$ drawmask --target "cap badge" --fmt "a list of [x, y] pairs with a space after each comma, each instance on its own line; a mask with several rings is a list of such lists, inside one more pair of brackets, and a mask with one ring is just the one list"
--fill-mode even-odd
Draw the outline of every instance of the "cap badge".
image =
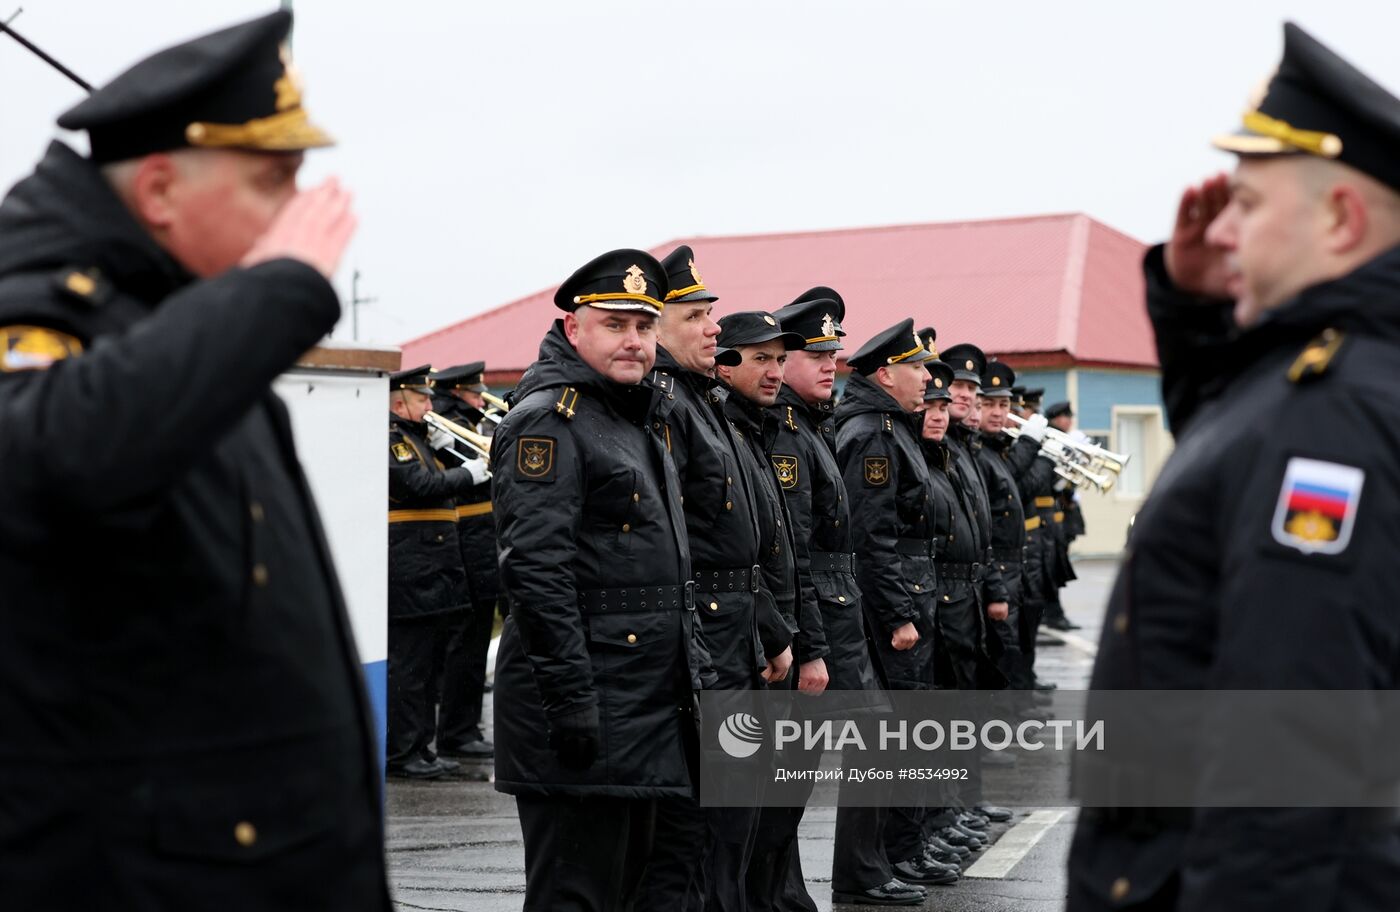
[[777, 326], [777, 322], [771, 315], [764, 314], [763, 318], [766, 323], [773, 326]]
[[703, 285], [703, 281], [700, 273], [697, 268], [693, 259], [688, 260], [689, 270], [696, 285]]
[[821, 326], [821, 334], [824, 336], [833, 336], [835, 333], [835, 322], [832, 316], [828, 313], [823, 315]]
[[274, 87], [276, 94], [275, 106], [277, 111], [283, 112], [300, 106], [302, 85], [299, 72], [292, 61], [289, 47], [284, 42], [279, 49], [279, 55], [284, 68], [283, 75], [276, 80]]
[[920, 337], [918, 333], [914, 331], [913, 336], [916, 350], [921, 350], [925, 348], [924, 340]]
[[1000, 386], [1001, 382], [1001, 378], [998, 376], [993, 376], [991, 386]]
[[943, 386], [943, 382], [942, 378], [934, 378], [933, 382], [934, 382], [935, 387], [941, 389]]
[[966, 369], [970, 371], [975, 370], [975, 362], [969, 359], [965, 363]]
[[623, 287], [626, 292], [631, 294], [642, 295], [646, 294], [648, 285], [640, 267], [635, 264], [629, 267], [623, 280]]

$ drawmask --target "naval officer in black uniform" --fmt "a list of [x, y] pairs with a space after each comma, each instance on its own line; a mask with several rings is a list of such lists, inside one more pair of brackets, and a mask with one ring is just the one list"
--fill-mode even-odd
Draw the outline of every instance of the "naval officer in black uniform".
[[341, 311], [330, 279], [354, 229], [348, 194], [333, 181], [300, 193], [295, 181], [305, 150], [332, 142], [310, 119], [285, 45], [293, 18], [279, 11], [161, 52], [137, 64], [60, 117], [60, 126], [89, 133], [88, 157], [57, 141], [0, 205], [0, 574], [0, 713], [5, 733], [0, 742], [0, 878], [7, 907], [39, 909], [387, 909], [377, 747], [357, 651], [317, 511], [296, 456], [287, 410], [269, 385], [333, 327]]
[[[1147, 252], [1144, 267], [1170, 425], [1178, 443], [1136, 520], [1110, 603], [1091, 684], [1098, 690], [1392, 690], [1400, 686], [1400, 578], [1391, 569], [1400, 547], [1397, 408], [1400, 400], [1393, 378], [1400, 367], [1400, 101], [1300, 28], [1285, 25], [1283, 60], [1237, 133], [1217, 138], [1216, 145], [1239, 155], [1234, 174], [1185, 191], [1170, 241]], [[1082, 811], [1069, 862], [1071, 912], [1114, 909], [1252, 912], [1392, 909], [1400, 892], [1400, 829], [1393, 809], [1302, 807], [1165, 809], [1124, 807]], [[1085, 765], [1084, 776], [1129, 784], [1128, 770]], [[1275, 735], [1308, 750], [1309, 733], [1283, 730]], [[1202, 744], [1201, 771], [1212, 769], [1212, 741]]]

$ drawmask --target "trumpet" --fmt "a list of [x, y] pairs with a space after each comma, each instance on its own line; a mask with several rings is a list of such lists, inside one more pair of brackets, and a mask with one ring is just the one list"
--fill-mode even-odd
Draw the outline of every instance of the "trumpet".
[[505, 414], [509, 412], [510, 405], [502, 399], [488, 392], [482, 392], [481, 395], [488, 408], [483, 411], [483, 416], [498, 426]]
[[[446, 433], [475, 453], [483, 460], [489, 463], [490, 455], [491, 438], [462, 426], [432, 411], [424, 415], [424, 422]], [[450, 451], [464, 463], [469, 457], [453, 449]]]
[[[1080, 487], [1087, 483], [1102, 492], [1110, 490], [1130, 459], [1131, 454], [1120, 454], [1104, 449], [1091, 442], [1078, 440], [1054, 428], [1046, 427], [1042, 450], [1056, 462], [1056, 474]], [[1007, 418], [1016, 426], [1002, 429], [1011, 437], [1020, 437], [1020, 427], [1027, 421], [1011, 413]]]

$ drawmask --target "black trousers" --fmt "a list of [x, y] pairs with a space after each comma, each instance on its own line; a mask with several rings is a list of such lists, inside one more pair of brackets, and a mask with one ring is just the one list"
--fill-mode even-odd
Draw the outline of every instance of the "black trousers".
[[1020, 616], [1021, 649], [1025, 668], [1030, 670], [1031, 678], [1034, 682], [1034, 666], [1037, 650], [1038, 629], [1044, 616], [1045, 602], [1041, 599], [1027, 598], [1022, 602]]
[[988, 651], [999, 670], [1003, 673], [1012, 689], [1029, 690], [1033, 684], [1029, 662], [1023, 651], [1022, 620], [1023, 606], [1020, 565], [1009, 563], [1005, 565], [1005, 586], [1008, 592], [1008, 618], [1003, 621], [988, 621]]
[[884, 840], [885, 822], [889, 812], [889, 807], [858, 807], [838, 806], [835, 827], [835, 841], [831, 884], [834, 891], [855, 892], [887, 883], [893, 876], [890, 860], [886, 852]]
[[453, 624], [460, 622], [460, 612], [412, 619], [390, 619], [388, 634], [387, 679], [387, 723], [386, 764], [391, 769], [427, 754], [435, 732], [434, 689], [431, 685], [436, 657]]
[[524, 912], [623, 912], [631, 907], [629, 899], [645, 863], [651, 840], [655, 801], [647, 799], [516, 796], [524, 846], [526, 878]]
[[[946, 652], [947, 644], [936, 620], [931, 631], [920, 627], [921, 639], [909, 650], [897, 651], [889, 647], [887, 640], [876, 641], [887, 671], [893, 665], [899, 673], [890, 672], [889, 683], [891, 690], [929, 690], [933, 688], [936, 659]], [[922, 855], [921, 821], [926, 811], [923, 800], [911, 805], [888, 808], [881, 822], [881, 837], [888, 862], [903, 862]], [[861, 884], [866, 887], [876, 884]]]
[[459, 746], [485, 737], [480, 727], [486, 675], [486, 665], [497, 604], [492, 600], [474, 604], [459, 620], [446, 643], [442, 665], [441, 705], [437, 729], [439, 746]]
[[[805, 810], [804, 806], [765, 806], [759, 809], [746, 879], [747, 909], [752, 912], [816, 912], [816, 905], [807, 891], [798, 853], [797, 832]], [[806, 751], [798, 744], [775, 754], [775, 767], [799, 770], [817, 770], [823, 754], [820, 750]], [[769, 691], [792, 693], [797, 689], [798, 670], [795, 666], [784, 681], [768, 685]], [[809, 798], [816, 782], [806, 780], [804, 801]], [[799, 704], [793, 702], [790, 717], [800, 716]]]
[[702, 912], [704, 905], [704, 881], [702, 871], [705, 847], [708, 839], [708, 821], [706, 812], [694, 798], [664, 798], [656, 800], [652, 840], [646, 866], [640, 878], [633, 906], [637, 912], [654, 909], [666, 912]]

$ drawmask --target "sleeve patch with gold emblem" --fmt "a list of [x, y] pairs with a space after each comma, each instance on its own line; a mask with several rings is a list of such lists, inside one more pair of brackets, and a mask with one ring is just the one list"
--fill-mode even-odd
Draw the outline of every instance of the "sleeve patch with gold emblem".
[[516, 467], [521, 479], [538, 482], [552, 482], [555, 478], [555, 463], [554, 459], [556, 442], [553, 438], [543, 437], [522, 437], [517, 444]]
[[1356, 467], [1294, 456], [1289, 461], [1274, 513], [1272, 533], [1276, 542], [1306, 554], [1339, 554], [1346, 550], [1352, 535], [1365, 477], [1364, 470]]
[[784, 490], [791, 490], [797, 487], [799, 479], [799, 460], [797, 456], [793, 455], [772, 454], [770, 458], [781, 486]]
[[391, 452], [397, 462], [402, 463], [413, 462], [416, 458], [414, 451], [405, 443], [401, 441], [391, 445]]
[[13, 325], [0, 327], [0, 372], [11, 372], [46, 369], [57, 361], [81, 354], [83, 345], [73, 336], [44, 327]]
[[889, 461], [887, 457], [880, 457], [866, 456], [863, 464], [864, 472], [864, 479], [867, 486], [880, 487], [887, 485], [889, 480]]

